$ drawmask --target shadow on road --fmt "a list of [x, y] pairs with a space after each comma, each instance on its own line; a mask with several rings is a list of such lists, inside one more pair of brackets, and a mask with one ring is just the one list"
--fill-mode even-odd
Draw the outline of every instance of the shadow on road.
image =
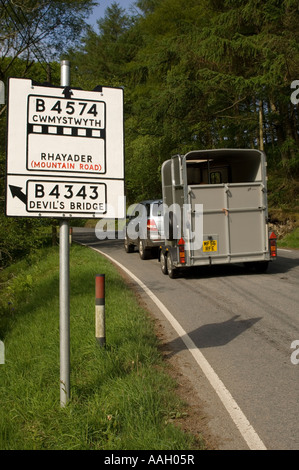
[[[260, 317], [248, 319], [238, 320], [239, 316], [237, 315], [224, 322], [207, 324], [200, 327], [188, 334], [197, 349], [216, 347], [224, 346], [232, 341], [237, 337], [242, 334], [263, 318]], [[165, 355], [169, 358], [182, 350], [187, 349], [184, 339], [186, 337], [182, 337], [161, 345], [161, 348]]]

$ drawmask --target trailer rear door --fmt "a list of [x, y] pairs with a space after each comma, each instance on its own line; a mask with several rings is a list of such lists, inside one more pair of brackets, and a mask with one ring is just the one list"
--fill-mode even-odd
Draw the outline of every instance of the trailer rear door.
[[248, 183], [234, 183], [203, 185], [189, 185], [188, 197], [192, 215], [191, 220], [192, 233], [195, 229], [196, 205], [203, 204], [203, 245], [201, 249], [192, 250], [192, 246], [189, 250], [190, 264], [214, 264], [247, 261], [258, 261], [268, 259], [267, 242], [268, 237], [266, 220], [265, 189], [262, 182], [252, 182]]

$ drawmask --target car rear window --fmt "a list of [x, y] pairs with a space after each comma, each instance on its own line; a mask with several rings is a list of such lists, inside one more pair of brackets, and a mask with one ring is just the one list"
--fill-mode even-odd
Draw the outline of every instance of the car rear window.
[[158, 203], [155, 203], [153, 204], [152, 213], [153, 216], [162, 216], [162, 210], [163, 208], [162, 201]]

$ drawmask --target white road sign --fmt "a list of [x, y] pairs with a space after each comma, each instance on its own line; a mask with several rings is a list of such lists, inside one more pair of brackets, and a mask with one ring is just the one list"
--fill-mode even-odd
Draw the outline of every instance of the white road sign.
[[50, 217], [72, 217], [89, 218], [93, 216], [123, 218], [125, 214], [124, 193], [124, 143], [123, 120], [123, 90], [119, 88], [99, 87], [94, 91], [87, 91], [63, 87], [42, 86], [26, 79], [10, 79], [8, 91], [7, 179], [6, 210], [7, 216]]

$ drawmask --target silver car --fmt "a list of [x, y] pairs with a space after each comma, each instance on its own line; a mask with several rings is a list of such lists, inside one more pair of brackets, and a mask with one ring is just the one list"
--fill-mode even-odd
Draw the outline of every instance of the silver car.
[[132, 208], [130, 213], [127, 217], [128, 221], [126, 227], [124, 245], [126, 253], [132, 253], [137, 246], [139, 252], [140, 258], [144, 260], [155, 253], [158, 254], [158, 250], [162, 243], [164, 243], [163, 232], [163, 202], [160, 200], [150, 200], [142, 201]]

